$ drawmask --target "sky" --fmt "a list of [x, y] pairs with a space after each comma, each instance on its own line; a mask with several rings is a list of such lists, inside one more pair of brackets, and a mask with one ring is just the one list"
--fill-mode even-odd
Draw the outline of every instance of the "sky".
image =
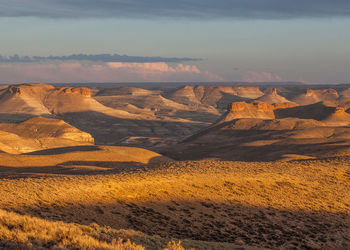
[[307, 83], [350, 83], [350, 0], [179, 0], [175, 1], [159, 0], [0, 0], [0, 83], [39, 82], [192, 82], [211, 82], [234, 81], [256, 82], [267, 81], [301, 81]]

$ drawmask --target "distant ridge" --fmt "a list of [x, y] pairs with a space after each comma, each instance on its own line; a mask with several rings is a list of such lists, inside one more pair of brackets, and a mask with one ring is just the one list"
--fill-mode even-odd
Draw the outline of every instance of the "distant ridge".
[[[226, 82], [191, 82], [193, 81], [185, 82], [150, 82], [144, 81], [146, 82], [78, 82], [74, 83], [70, 82], [57, 82], [49, 83], [55, 86], [86, 86], [93, 87], [91, 86], [102, 87], [115, 87], [122, 86], [143, 87], [147, 86], [154, 87], [163, 87], [178, 86], [178, 87], [186, 85], [193, 86], [198, 85], [202, 85], [206, 86], [210, 85], [217, 86], [309, 86], [302, 82], [255, 82], [230, 81]], [[0, 84], [3, 85], [7, 83]]]

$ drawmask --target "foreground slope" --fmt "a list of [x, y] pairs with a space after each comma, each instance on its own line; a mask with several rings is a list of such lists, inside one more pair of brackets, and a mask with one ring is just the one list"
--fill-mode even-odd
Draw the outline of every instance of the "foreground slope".
[[[185, 240], [181, 241], [173, 239], [147, 235], [141, 232], [130, 230], [116, 230], [109, 227], [101, 227], [95, 223], [88, 225], [81, 225], [73, 223], [55, 222], [25, 215], [21, 215], [3, 210], [0, 210], [0, 248], [3, 249], [103, 249], [126, 250], [160, 249], [169, 250], [184, 250], [189, 248], [194, 249], [242, 249], [239, 245], [228, 243], [210, 242], [190, 240]], [[257, 248], [247, 248], [252, 250]]]
[[[285, 249], [297, 248], [334, 249], [346, 249], [350, 247], [350, 209], [350, 179], [349, 158], [285, 162], [234, 162], [212, 161], [177, 162], [149, 165], [136, 171], [132, 170], [112, 175], [84, 175], [46, 176], [31, 178], [12, 178], [0, 179], [0, 208], [53, 221], [73, 222], [88, 225], [93, 222], [102, 225], [107, 225], [115, 229], [133, 229], [152, 235], [170, 238], [199, 240], [234, 243], [243, 247], [248, 246]], [[221, 249], [232, 249], [232, 245], [226, 248], [221, 245]]]
[[98, 232], [97, 228], [86, 226], [80, 226], [72, 223], [54, 222], [13, 213], [0, 210], [0, 248], [3, 249], [98, 249], [143, 250], [142, 246], [134, 244], [130, 242], [123, 243], [118, 234], [109, 237], [110, 239], [101, 240], [102, 233]]

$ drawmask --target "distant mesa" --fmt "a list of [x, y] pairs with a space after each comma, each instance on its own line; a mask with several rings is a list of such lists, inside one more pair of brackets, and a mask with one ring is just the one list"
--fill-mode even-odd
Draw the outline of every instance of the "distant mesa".
[[242, 102], [234, 102], [228, 105], [227, 112], [220, 118], [219, 123], [230, 121], [236, 119], [248, 118], [269, 119], [275, 119], [275, 110], [285, 109], [289, 108], [296, 107], [295, 103], [288, 102], [282, 103], [275, 103], [271, 104], [258, 101], [254, 101], [250, 103]]
[[241, 101], [252, 100], [257, 98], [263, 95], [259, 87], [255, 86], [203, 86], [200, 85], [196, 86], [185, 86], [178, 89], [174, 91], [167, 96], [166, 97], [174, 101], [184, 104], [188, 105], [193, 104], [206, 105], [210, 105], [217, 108], [223, 108], [227, 107], [227, 104], [233, 101]]
[[56, 88], [52, 85], [37, 83], [39, 84], [28, 84], [10, 85], [0, 89], [0, 114], [6, 114], [14, 121], [22, 121], [30, 117], [44, 115], [52, 116], [75, 112], [96, 112], [116, 117], [131, 118], [137, 118], [138, 116], [122, 110], [114, 109], [105, 106], [92, 98], [92, 94], [90, 89], [85, 87], [70, 87]]

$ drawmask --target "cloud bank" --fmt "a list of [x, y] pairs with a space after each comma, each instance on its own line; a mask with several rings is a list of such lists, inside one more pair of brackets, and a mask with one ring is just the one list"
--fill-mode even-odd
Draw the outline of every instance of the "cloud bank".
[[350, 0], [234, 0], [178, 0], [174, 1], [160, 0], [98, 0], [21, 0], [4, 1], [0, 1], [0, 17], [23, 17], [60, 18], [165, 18], [214, 19], [230, 19], [234, 18], [245, 19], [281, 19], [319, 17], [346, 17], [350, 16]]
[[175, 63], [191, 61], [200, 61], [203, 59], [195, 58], [179, 58], [171, 57], [167, 58], [163, 57], [151, 57], [133, 56], [114, 54], [97, 54], [93, 55], [87, 54], [74, 54], [67, 56], [50, 56], [46, 57], [36, 56], [28, 57], [30, 56], [20, 56], [16, 55], [12, 56], [8, 56], [8, 57], [0, 55], [0, 62], [11, 63], [17, 63], [24, 62], [28, 63], [46, 61], [81, 61], [102, 62], [141, 62], [139, 63], [148, 62], [160, 62]]
[[96, 63], [64, 62], [58, 63], [0, 63], [0, 83], [40, 82], [50, 83], [59, 82], [69, 83], [72, 82], [157, 82], [175, 82], [198, 81], [223, 81], [224, 79], [212, 73], [198, 69], [197, 66], [191, 65], [178, 64], [175, 66], [170, 66], [164, 62], [140, 63], [128, 63], [118, 62]]

